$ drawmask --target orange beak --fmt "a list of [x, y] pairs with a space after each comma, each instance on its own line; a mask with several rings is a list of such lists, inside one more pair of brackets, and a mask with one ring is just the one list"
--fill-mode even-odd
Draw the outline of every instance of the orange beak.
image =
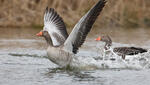
[[44, 33], [40, 32], [35, 35], [37, 36], [42, 36], [43, 34]]
[[101, 40], [101, 37], [99, 37], [94, 40], [99, 41]]

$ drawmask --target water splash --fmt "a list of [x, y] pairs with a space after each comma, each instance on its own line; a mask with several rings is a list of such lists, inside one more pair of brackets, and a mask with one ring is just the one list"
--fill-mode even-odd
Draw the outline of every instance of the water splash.
[[149, 52], [144, 53], [140, 53], [136, 55], [127, 55], [125, 60], [123, 59], [122, 58], [122, 57], [113, 52], [113, 50], [111, 47], [110, 49], [106, 51], [107, 50], [99, 49], [99, 53], [100, 55], [96, 57], [93, 58], [96, 60], [95, 63], [99, 68], [106, 68], [110, 69], [114, 68], [127, 69], [149, 69], [150, 67], [150, 50], [147, 51]]

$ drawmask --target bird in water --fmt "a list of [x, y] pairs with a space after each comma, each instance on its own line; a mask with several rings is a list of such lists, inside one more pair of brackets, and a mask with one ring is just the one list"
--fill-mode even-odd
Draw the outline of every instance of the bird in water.
[[[122, 56], [122, 59], [125, 59], [126, 55], [135, 55], [141, 53], [147, 52], [147, 50], [142, 48], [136, 47], [115, 47], [114, 49], [113, 47], [113, 52], [117, 54]], [[111, 45], [112, 47], [112, 42], [111, 38], [107, 35], [108, 36], [98, 36], [100, 37], [96, 38], [96, 41], [100, 41], [105, 42], [104, 50], [105, 49], [106, 50], [110, 49]]]
[[77, 53], [79, 48], [84, 42], [88, 33], [89, 33], [95, 21], [99, 15], [105, 5], [106, 1], [104, 0], [99, 0], [94, 7], [91, 8], [78, 22], [74, 27], [69, 36], [66, 29], [66, 27], [63, 20], [57, 13], [53, 8], [49, 8], [47, 7], [45, 11], [44, 18], [44, 25], [43, 30], [36, 34], [38, 36], [44, 37], [47, 43], [48, 43], [47, 54], [49, 59], [54, 63], [62, 67], [66, 67], [72, 65], [75, 58], [77, 57], [76, 54]]

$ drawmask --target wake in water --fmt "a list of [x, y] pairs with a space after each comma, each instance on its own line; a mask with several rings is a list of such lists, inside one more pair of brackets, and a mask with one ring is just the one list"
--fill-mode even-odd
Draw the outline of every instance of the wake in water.
[[96, 62], [99, 67], [102, 68], [112, 68], [116, 69], [114, 68], [125, 69], [146, 69], [150, 68], [150, 61], [149, 63], [150, 59], [150, 50], [147, 51], [149, 52], [144, 53], [140, 53], [136, 55], [127, 55], [125, 59], [122, 59], [122, 56], [120, 56], [115, 53], [114, 53], [112, 48], [110, 48], [110, 49], [106, 51], [107, 50], [99, 49], [100, 53], [99, 51], [99, 56], [95, 57], [95, 60], [99, 61], [97, 62]]
[[[92, 52], [84, 53], [84, 51], [80, 51], [82, 52], [77, 55], [79, 55], [78, 57], [74, 57], [72, 63], [70, 64], [71, 66], [82, 70], [82, 69], [85, 70], [104, 69], [149, 69], [150, 67], [150, 50], [148, 50], [148, 52], [136, 55], [128, 56], [126, 56], [126, 60], [122, 59], [122, 56], [118, 56], [117, 54], [113, 52], [112, 48], [111, 48], [107, 51], [106, 51], [101, 48], [100, 48], [97, 50], [99, 51], [92, 54]], [[42, 58], [46, 58], [47, 55], [46, 55], [45, 51], [32, 50], [32, 51], [31, 53], [31, 49], [30, 52], [26, 51], [20, 52], [21, 53], [16, 52], [8, 53], [8, 55], [12, 56], [16, 56], [20, 57], [22, 56], [31, 57]], [[98, 55], [93, 55], [97, 53], [98, 53]], [[82, 56], [82, 57], [80, 56], [81, 54]]]

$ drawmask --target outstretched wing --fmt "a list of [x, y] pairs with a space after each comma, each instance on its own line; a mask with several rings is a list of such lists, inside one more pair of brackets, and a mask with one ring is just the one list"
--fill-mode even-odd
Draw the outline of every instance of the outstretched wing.
[[62, 19], [53, 8], [48, 9], [48, 6], [45, 11], [44, 18], [44, 26], [43, 30], [49, 31], [48, 32], [52, 40], [54, 46], [58, 46], [62, 45], [65, 41], [67, 39], [68, 35], [65, 24], [64, 23]]
[[99, 1], [93, 8], [88, 11], [88, 13], [83, 16], [75, 26], [67, 39], [64, 44], [64, 49], [69, 52], [73, 52], [75, 54], [77, 53], [78, 49], [84, 42], [89, 31], [91, 30], [92, 26], [94, 23], [96, 19], [102, 10], [105, 5], [106, 1], [104, 0], [99, 0]]

